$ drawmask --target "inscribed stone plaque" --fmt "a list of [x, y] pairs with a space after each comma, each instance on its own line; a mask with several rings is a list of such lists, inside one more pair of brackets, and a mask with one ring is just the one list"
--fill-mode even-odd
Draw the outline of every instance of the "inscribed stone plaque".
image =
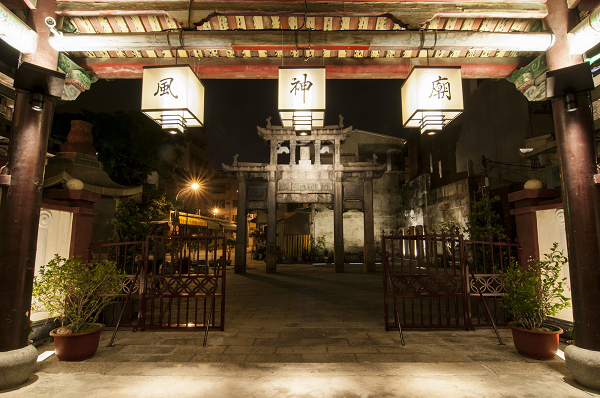
[[300, 146], [300, 159], [299, 164], [303, 165], [304, 164], [311, 164], [310, 153], [310, 147], [306, 146], [302, 146], [301, 148]]
[[359, 182], [344, 182], [343, 185], [343, 194], [345, 199], [362, 199], [363, 197], [363, 184]]
[[333, 191], [333, 183], [329, 181], [289, 181], [284, 181], [280, 180], [278, 183], [278, 191], [283, 193], [284, 192], [326, 192], [328, 193]]

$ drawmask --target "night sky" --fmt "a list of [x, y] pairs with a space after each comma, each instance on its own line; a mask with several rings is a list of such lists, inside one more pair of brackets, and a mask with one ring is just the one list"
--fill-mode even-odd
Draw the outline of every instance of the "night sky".
[[[239, 154], [239, 161], [256, 162], [268, 162], [269, 156], [267, 143], [258, 137], [256, 126], [266, 127], [266, 117], [272, 116], [272, 125], [280, 125], [277, 107], [277, 80], [210, 80], [206, 79], [202, 81], [205, 87], [205, 123], [208, 141], [209, 163], [210, 167], [221, 167], [221, 163], [232, 164], [234, 154]], [[326, 125], [338, 125], [340, 114], [344, 116], [344, 126], [398, 137], [406, 137], [403, 133], [400, 112], [400, 87], [403, 80], [327, 80]], [[77, 113], [84, 109], [96, 112], [112, 112], [120, 110], [140, 110], [142, 85], [140, 80], [118, 80], [112, 81], [100, 80], [93, 84], [91, 90], [81, 94], [75, 101], [59, 104], [56, 109], [56, 113]]]
[[[208, 141], [209, 163], [210, 167], [221, 167], [221, 163], [232, 164], [234, 154], [239, 154], [239, 161], [256, 162], [269, 162], [269, 147], [257, 134], [256, 126], [266, 127], [266, 118], [271, 117], [272, 125], [280, 125], [277, 108], [277, 80], [215, 80], [204, 79], [205, 93], [205, 123]], [[339, 114], [344, 115], [344, 126], [391, 136], [407, 138], [406, 131], [402, 129], [400, 109], [400, 88], [403, 80], [327, 80], [326, 96], [327, 100], [325, 125], [335, 125], [339, 123]], [[129, 79], [112, 81], [100, 80], [92, 85], [91, 90], [84, 92], [74, 101], [64, 102], [60, 101], [55, 110], [58, 113], [79, 113], [83, 108], [95, 112], [109, 112], [135, 110], [140, 110], [142, 85], [140, 80]], [[11, 67], [16, 68], [18, 53], [0, 40], [0, 60]]]

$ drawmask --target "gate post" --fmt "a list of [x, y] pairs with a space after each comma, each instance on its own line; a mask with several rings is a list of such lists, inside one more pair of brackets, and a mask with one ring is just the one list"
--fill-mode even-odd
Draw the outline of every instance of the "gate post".
[[388, 309], [388, 295], [387, 288], [388, 290], [389, 265], [386, 250], [384, 231], [383, 230], [381, 236], [382, 258], [383, 272], [383, 276], [384, 306], [384, 310], [385, 330], [389, 332], [390, 326], [389, 328]]
[[373, 190], [373, 172], [368, 170], [365, 174], [363, 186], [363, 205], [364, 227], [364, 245], [363, 252], [364, 272], [376, 272], [375, 257], [374, 230]]
[[[139, 282], [138, 291], [140, 303], [139, 307], [138, 318], [138, 327], [142, 331], [144, 331], [145, 327], [146, 299], [147, 273], [147, 268], [149, 256], [150, 237], [148, 234], [144, 243], [143, 244], [144, 246], [142, 250], [142, 261], [140, 265], [142, 268], [139, 274]], [[166, 266], [166, 256], [167, 252], [166, 247], [166, 241], [165, 246], [163, 250], [163, 270]]]
[[464, 239], [464, 235], [460, 233], [459, 238], [460, 265], [463, 284], [463, 304], [464, 312], [465, 330], [473, 330], [472, 323], [471, 305], [470, 294], [470, 286], [468, 268], [467, 260], [468, 262], [466, 243]]
[[276, 194], [277, 190], [276, 171], [269, 171], [268, 180], [267, 205], [267, 216], [266, 251], [266, 273], [276, 273], [277, 247], [276, 248], [277, 226], [277, 211]]
[[246, 183], [245, 172], [237, 172], [238, 182], [238, 202], [235, 253], [235, 259], [234, 272], [237, 274], [242, 274], [246, 273], [246, 253], [247, 225]]

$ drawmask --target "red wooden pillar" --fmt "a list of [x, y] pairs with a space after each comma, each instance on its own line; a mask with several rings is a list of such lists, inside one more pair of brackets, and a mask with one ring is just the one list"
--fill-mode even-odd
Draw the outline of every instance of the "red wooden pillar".
[[[4, 352], [22, 349], [28, 346], [29, 315], [34, 271], [43, 179], [48, 137], [53, 113], [53, 101], [48, 97], [44, 98], [42, 111], [33, 110], [30, 101], [32, 93], [17, 91], [7, 166], [5, 172], [11, 176], [10, 186], [3, 188], [0, 217], [0, 352]], [[29, 11], [28, 24], [39, 33], [38, 46], [35, 53], [23, 55], [22, 61], [55, 71], [57, 66], [58, 52], [48, 44], [48, 28], [44, 21], [46, 17], [55, 17], [55, 2], [51, 0], [40, 0], [37, 4], [37, 9]]]
[[[575, 324], [575, 339], [577, 347], [600, 352], [600, 268], [597, 263], [600, 258], [600, 199], [598, 188], [593, 181], [593, 176], [597, 173], [593, 124], [589, 101], [587, 95], [578, 95], [579, 108], [571, 112], [566, 111], [562, 101], [553, 102], [553, 111], [557, 145], [561, 170], [563, 201], [564, 205], [572, 291], [572, 305]], [[570, 66], [582, 62], [582, 56], [570, 56], [566, 34], [575, 26], [565, 0], [547, 0], [548, 13], [546, 24], [555, 36], [555, 43], [547, 52], [548, 71]]]

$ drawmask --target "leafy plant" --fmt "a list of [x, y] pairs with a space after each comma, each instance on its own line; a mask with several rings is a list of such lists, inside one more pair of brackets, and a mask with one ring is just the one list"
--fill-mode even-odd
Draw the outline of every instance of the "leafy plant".
[[234, 248], [235, 248], [236, 242], [235, 240], [231, 238], [227, 238], [226, 243], [226, 249], [228, 257], [229, 260], [231, 258], [231, 254]]
[[318, 250], [324, 250], [326, 246], [326, 237], [324, 236], [320, 236], [322, 237], [317, 237], [316, 242], [317, 251]]
[[137, 203], [133, 201], [119, 203], [113, 219], [109, 221], [109, 225], [114, 228], [114, 233], [113, 238], [119, 242], [142, 240], [149, 233], [150, 226], [144, 222], [145, 218]]
[[166, 199], [166, 192], [161, 189], [154, 188], [150, 185], [144, 188], [144, 193], [141, 205], [132, 200], [119, 203], [113, 219], [108, 222], [110, 226], [114, 229], [112, 239], [121, 242], [130, 241], [143, 240], [150, 231], [151, 226], [150, 222], [159, 220], [165, 217], [169, 213], [171, 205]]
[[51, 317], [60, 318], [62, 334], [77, 333], [90, 329], [90, 324], [96, 320], [101, 312], [116, 296], [120, 294], [124, 275], [117, 267], [115, 262], [104, 260], [95, 264], [83, 263], [77, 258], [66, 259], [61, 257], [57, 254], [48, 264], [41, 266], [39, 274], [34, 280], [33, 289], [33, 295], [36, 299], [34, 306], [35, 311], [48, 311]]
[[265, 246], [266, 242], [266, 236], [265, 232], [261, 231], [260, 229], [256, 228], [257, 229], [253, 229], [249, 234], [249, 238], [253, 238], [253, 243], [257, 250], [262, 248]]
[[569, 299], [563, 295], [566, 279], [560, 277], [562, 266], [566, 264], [569, 260], [557, 249], [558, 243], [554, 243], [550, 253], [545, 255], [544, 260], [536, 260], [534, 267], [523, 268], [514, 260], [501, 276], [506, 292], [503, 298], [504, 305], [508, 312], [513, 315], [516, 326], [531, 330], [539, 330], [548, 317], [554, 315], [563, 308], [569, 307]]
[[435, 234], [454, 234], [459, 228], [459, 223], [452, 219], [448, 219], [440, 222], [436, 224], [432, 227], [433, 231], [431, 231]]
[[494, 204], [500, 201], [500, 196], [495, 196], [493, 197], [485, 197], [480, 200], [475, 202], [473, 205], [467, 221], [465, 230], [469, 235], [471, 240], [482, 241], [493, 239], [501, 240], [506, 239], [504, 227], [500, 222], [500, 215], [493, 209]]

